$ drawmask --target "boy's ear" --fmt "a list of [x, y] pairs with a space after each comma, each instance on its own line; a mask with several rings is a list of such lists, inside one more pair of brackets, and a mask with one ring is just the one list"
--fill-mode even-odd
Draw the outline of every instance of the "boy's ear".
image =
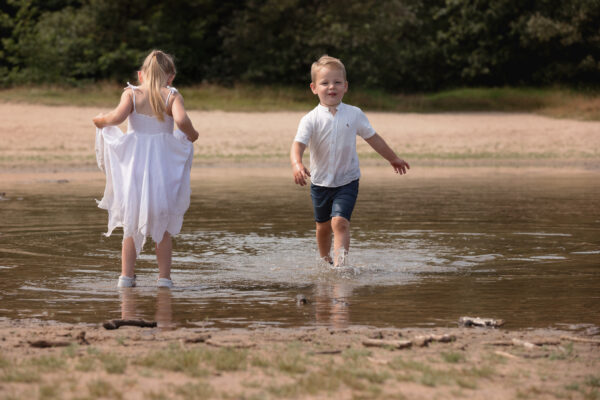
[[316, 86], [313, 81], [312, 83], [311, 81], [310, 85], [311, 91], [314, 93], [312, 94], [317, 94], [316, 87]]

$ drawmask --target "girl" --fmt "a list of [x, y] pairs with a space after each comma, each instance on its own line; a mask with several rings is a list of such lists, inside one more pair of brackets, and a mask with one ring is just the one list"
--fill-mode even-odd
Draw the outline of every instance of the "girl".
[[[121, 97], [120, 103], [112, 112], [97, 115], [93, 120], [97, 128], [96, 149], [98, 165], [106, 173], [106, 185], [103, 198], [99, 203], [99, 207], [109, 211], [108, 237], [116, 227], [123, 227], [122, 260], [122, 270], [117, 287], [135, 287], [134, 266], [148, 234], [154, 240], [159, 271], [158, 287], [173, 287], [170, 275], [172, 246], [171, 236], [180, 232], [184, 214], [190, 203], [190, 172], [193, 155], [192, 142], [198, 138], [198, 133], [194, 128], [185, 110], [182, 97], [175, 88], [170, 87], [176, 72], [172, 57], [158, 50], [153, 50], [146, 58], [138, 74], [139, 86], [128, 85]], [[117, 126], [127, 118], [129, 123], [126, 135]], [[174, 132], [174, 122], [180, 130]]]

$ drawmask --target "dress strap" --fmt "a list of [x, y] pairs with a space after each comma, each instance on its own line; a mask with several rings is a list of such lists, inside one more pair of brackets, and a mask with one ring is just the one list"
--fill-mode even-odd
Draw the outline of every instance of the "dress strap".
[[132, 89], [133, 99], [133, 104], [134, 112], [138, 112], [136, 111], [135, 100], [135, 90], [139, 88], [138, 87], [130, 84], [131, 83], [127, 82], [127, 87], [125, 88], [130, 88]]
[[166, 87], [169, 89], [169, 93], [166, 100], [166, 104], [168, 107], [169, 100], [172, 94], [176, 93], [178, 92], [176, 88], [169, 86]]

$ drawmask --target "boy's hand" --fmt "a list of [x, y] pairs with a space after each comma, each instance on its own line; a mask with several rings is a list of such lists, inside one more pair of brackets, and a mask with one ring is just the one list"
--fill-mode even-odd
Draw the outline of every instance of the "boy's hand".
[[410, 167], [408, 163], [403, 160], [399, 158], [397, 158], [391, 161], [390, 162], [390, 163], [394, 169], [395, 172], [401, 174], [406, 174], [408, 169], [410, 169]]
[[188, 140], [193, 143], [194, 142], [199, 138], [199, 133], [195, 130], [194, 130], [192, 135], [186, 135]]
[[307, 184], [306, 180], [310, 177], [310, 172], [302, 165], [303, 164], [298, 162], [293, 165], [293, 171], [294, 179], [295, 183], [301, 186], [305, 186]]

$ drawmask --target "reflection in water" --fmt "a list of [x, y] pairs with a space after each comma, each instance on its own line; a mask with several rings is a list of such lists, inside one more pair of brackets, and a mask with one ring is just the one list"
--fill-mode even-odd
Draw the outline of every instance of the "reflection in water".
[[[172, 297], [171, 290], [164, 288], [157, 288], [155, 319], [159, 328], [165, 330], [174, 329], [175, 326], [172, 319]], [[144, 315], [138, 310], [139, 296], [138, 290], [135, 288], [119, 288], [119, 295], [121, 302], [121, 319], [143, 319]]]
[[[155, 260], [149, 243], [137, 266], [138, 287], [122, 294], [115, 288], [120, 269], [120, 240], [104, 237], [106, 219], [93, 202], [104, 187], [45, 184], [2, 188], [8, 200], [0, 202], [0, 318], [22, 318], [95, 323], [125, 315], [158, 320], [161, 326], [300, 326], [322, 324], [339, 327], [351, 325], [395, 326], [450, 326], [463, 314], [506, 319], [508, 328], [597, 324], [600, 319], [600, 301], [597, 294], [600, 286], [600, 187], [597, 172], [554, 176], [550, 173], [522, 174], [456, 175], [451, 179], [409, 176], [401, 182], [368, 177], [361, 180], [361, 195], [353, 216], [352, 241], [348, 268], [339, 272], [317, 265], [310, 197], [286, 178], [253, 179], [231, 176], [197, 180], [192, 183], [193, 200], [184, 222], [182, 234], [174, 238], [173, 277], [176, 287], [170, 292], [157, 291]], [[295, 298], [299, 292], [307, 295], [315, 307], [295, 307]]]
[[330, 326], [337, 329], [348, 328], [350, 321], [350, 299], [352, 290], [349, 282], [342, 280], [338, 282], [321, 282], [316, 284], [314, 291], [315, 313], [315, 322], [319, 325], [323, 325]]

